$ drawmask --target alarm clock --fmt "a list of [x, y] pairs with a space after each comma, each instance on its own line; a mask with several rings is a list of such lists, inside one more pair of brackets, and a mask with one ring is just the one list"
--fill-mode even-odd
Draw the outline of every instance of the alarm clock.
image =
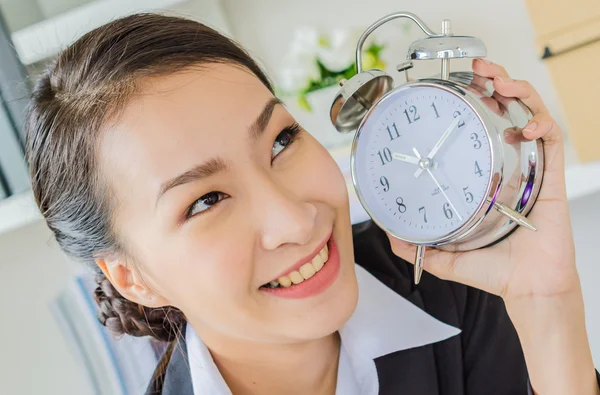
[[[452, 35], [449, 20], [442, 21], [442, 32], [438, 34], [429, 29], [422, 20], [412, 13], [400, 12], [383, 17], [365, 30], [358, 42], [356, 50], [356, 74], [349, 80], [340, 82], [341, 87], [332, 104], [330, 115], [333, 124], [340, 133], [355, 133], [351, 151], [351, 171], [354, 188], [363, 207], [374, 222], [392, 236], [417, 246], [415, 261], [414, 281], [418, 285], [422, 272], [426, 247], [454, 251], [465, 251], [491, 246], [506, 237], [520, 225], [534, 232], [536, 226], [526, 217], [534, 205], [542, 184], [544, 164], [543, 147], [540, 139], [533, 141], [506, 137], [510, 135], [518, 136], [533, 116], [530, 111], [520, 100], [501, 96], [494, 90], [492, 80], [466, 72], [450, 72], [451, 58], [483, 58], [488, 53], [482, 41], [474, 37]], [[407, 53], [407, 60], [396, 68], [405, 73], [407, 82], [396, 87], [391, 76], [379, 69], [363, 70], [361, 59], [362, 46], [368, 36], [381, 25], [397, 18], [407, 18], [416, 23], [427, 36], [411, 44]], [[437, 60], [441, 62], [441, 72], [437, 76], [410, 81], [408, 71], [420, 60]]]

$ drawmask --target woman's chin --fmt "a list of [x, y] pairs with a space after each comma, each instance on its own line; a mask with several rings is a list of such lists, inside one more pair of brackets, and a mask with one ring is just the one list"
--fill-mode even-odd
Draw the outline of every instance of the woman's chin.
[[287, 327], [284, 331], [296, 339], [311, 340], [322, 338], [334, 333], [338, 330], [346, 323], [353, 313], [356, 307], [358, 299], [358, 286], [353, 262], [344, 259], [340, 267], [340, 271], [338, 276], [334, 282], [320, 297], [315, 299], [312, 303], [306, 303], [304, 306], [300, 305], [295, 306], [296, 313], [288, 317], [294, 319], [293, 323], [288, 319], [283, 325]]

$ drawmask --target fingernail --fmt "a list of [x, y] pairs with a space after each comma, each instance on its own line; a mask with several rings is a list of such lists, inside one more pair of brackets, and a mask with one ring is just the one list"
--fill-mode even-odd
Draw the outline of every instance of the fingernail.
[[534, 132], [537, 127], [537, 123], [535, 122], [533, 122], [529, 124], [523, 129], [523, 132]]
[[486, 64], [488, 64], [488, 65], [492, 64], [492, 62], [484, 58], [479, 58], [479, 60]]
[[512, 79], [507, 77], [504, 77], [496, 76], [495, 79], [496, 80], [502, 83], [507, 83], [512, 81]]

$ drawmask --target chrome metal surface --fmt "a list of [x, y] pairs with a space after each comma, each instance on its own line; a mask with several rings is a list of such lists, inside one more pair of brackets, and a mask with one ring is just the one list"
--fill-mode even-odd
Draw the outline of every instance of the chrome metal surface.
[[537, 229], [527, 218], [503, 204], [503, 203], [496, 201], [494, 204], [494, 208], [498, 210], [498, 211], [512, 220], [516, 222], [520, 225], [525, 227], [533, 231], [537, 231]]
[[376, 101], [393, 89], [393, 81], [392, 77], [380, 70], [371, 69], [357, 74], [343, 84], [333, 102], [330, 111], [330, 117], [333, 124], [340, 133], [346, 133], [354, 131], [357, 127], [366, 113]]
[[425, 23], [413, 13], [405, 12], [396, 12], [383, 17], [375, 22], [365, 30], [359, 39], [356, 50], [356, 67], [357, 73], [362, 72], [362, 48], [365, 41], [371, 33], [382, 25], [392, 20], [400, 18], [406, 18], [410, 19], [417, 24], [422, 31], [429, 36], [439, 36], [437, 34], [427, 27]]
[[[444, 57], [441, 62], [441, 78], [445, 80], [448, 80], [450, 75], [450, 61], [448, 58]], [[442, 34], [446, 36], [448, 36], [452, 35], [450, 24], [450, 20], [443, 20], [442, 23]]]
[[414, 67], [414, 65], [412, 61], [407, 61], [397, 65], [397, 67], [396, 68], [398, 72], [404, 72]]
[[410, 46], [407, 53], [407, 59], [414, 60], [448, 59], [459, 58], [466, 58], [485, 57], [487, 54], [487, 50], [483, 42], [478, 38], [467, 36], [445, 36], [427, 37], [413, 42]]
[[417, 246], [417, 247], [415, 259], [414, 274], [414, 282], [415, 284], [419, 284], [422, 275], [424, 263], [424, 258], [426, 247], [421, 245]]
[[412, 69], [414, 66], [412, 61], [407, 61], [397, 65], [397, 68], [396, 68], [398, 72], [404, 72], [406, 81], [410, 81], [408, 70]]
[[[356, 47], [356, 61], [357, 75], [344, 82], [329, 111], [332, 122], [338, 131], [345, 133], [357, 130], [353, 143], [351, 157], [352, 180], [358, 197], [366, 211], [377, 225], [395, 237], [418, 246], [415, 264], [415, 283], [419, 282], [422, 271], [425, 247], [430, 246], [445, 250], [460, 251], [476, 249], [490, 245], [507, 235], [519, 225], [535, 230], [535, 226], [526, 218], [534, 205], [542, 185], [544, 162], [543, 141], [522, 141], [514, 138], [512, 143], [505, 142], [505, 133], [521, 133], [533, 115], [523, 103], [513, 98], [506, 98], [494, 92], [492, 80], [474, 76], [471, 72], [450, 73], [450, 59], [484, 57], [488, 54], [483, 42], [477, 38], [468, 36], [454, 36], [451, 31], [450, 22], [445, 19], [442, 23], [442, 34], [436, 34], [413, 13], [399, 12], [385, 16], [369, 26], [361, 36]], [[425, 86], [450, 92], [471, 108], [484, 126], [491, 151], [491, 173], [484, 198], [473, 214], [457, 229], [436, 239], [411, 239], [396, 234], [374, 215], [366, 203], [356, 176], [356, 154], [358, 140], [362, 133], [368, 133], [363, 127], [376, 107], [402, 90]], [[362, 47], [368, 36], [381, 25], [398, 18], [408, 18], [417, 24], [428, 37], [413, 42], [406, 53], [409, 60], [442, 59], [441, 72], [438, 77], [408, 82], [408, 70], [413, 67], [412, 62], [403, 62], [396, 70], [406, 72], [407, 83], [393, 89], [393, 79], [381, 70], [362, 71]], [[420, 168], [426, 171], [435, 164], [422, 162]], [[407, 161], [416, 159], [396, 155], [395, 159]]]
[[[520, 132], [532, 117], [531, 113], [525, 105], [516, 99], [503, 97], [496, 93], [493, 97], [488, 90], [490, 85], [480, 78], [474, 81], [472, 73], [462, 72], [450, 75], [450, 80], [432, 79], [425, 79], [405, 84], [394, 89], [375, 103], [362, 119], [353, 142], [351, 157], [352, 180], [358, 197], [367, 212], [376, 224], [398, 239], [420, 246], [431, 246], [445, 250], [461, 251], [475, 249], [487, 246], [502, 238], [514, 229], [519, 224], [493, 208], [496, 201], [502, 202], [508, 208], [524, 217], [528, 214], [534, 205], [542, 184], [544, 156], [541, 140], [507, 143], [504, 137], [507, 131]], [[485, 196], [475, 213], [460, 228], [437, 239], [411, 239], [395, 234], [374, 216], [364, 199], [356, 177], [356, 161], [355, 157], [358, 139], [362, 133], [368, 133], [363, 127], [375, 107], [385, 100], [390, 100], [398, 91], [424, 86], [431, 87], [451, 92], [470, 106], [479, 117], [486, 130], [491, 152], [491, 174]], [[468, 85], [464, 81], [471, 81]]]

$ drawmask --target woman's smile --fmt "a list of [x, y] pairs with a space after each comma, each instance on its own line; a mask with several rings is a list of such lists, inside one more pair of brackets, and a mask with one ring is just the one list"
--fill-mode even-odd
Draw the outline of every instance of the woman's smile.
[[338, 249], [332, 236], [329, 236], [326, 240], [321, 243], [315, 252], [295, 264], [283, 274], [278, 276], [273, 280], [265, 285], [261, 286], [260, 290], [277, 297], [298, 299], [305, 298], [317, 295], [326, 290], [336, 279], [340, 268], [340, 262]]

